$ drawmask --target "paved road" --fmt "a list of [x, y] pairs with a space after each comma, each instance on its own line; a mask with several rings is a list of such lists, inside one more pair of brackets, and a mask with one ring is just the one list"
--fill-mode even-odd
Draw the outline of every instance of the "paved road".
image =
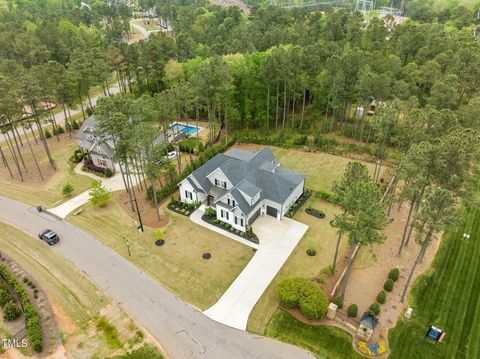
[[186, 303], [125, 259], [87, 234], [71, 224], [45, 213], [39, 213], [29, 205], [0, 196], [0, 221], [13, 225], [35, 236], [41, 229], [50, 228], [60, 233], [61, 241], [52, 248], [70, 261], [117, 302], [121, 304], [128, 314], [133, 318], [160, 342], [170, 359], [198, 358], [219, 359], [238, 359], [242, 358], [257, 359], [298, 359], [315, 358], [312, 354], [301, 349], [272, 339], [251, 334], [222, 325], [208, 318], [190, 305]]
[[269, 215], [263, 214], [256, 220], [252, 226], [259, 239], [260, 243], [254, 256], [235, 280], [215, 304], [204, 312], [208, 317], [226, 325], [242, 330], [246, 330], [249, 316], [255, 305], [290, 255], [300, 240], [308, 229], [307, 225], [285, 217], [280, 221]]

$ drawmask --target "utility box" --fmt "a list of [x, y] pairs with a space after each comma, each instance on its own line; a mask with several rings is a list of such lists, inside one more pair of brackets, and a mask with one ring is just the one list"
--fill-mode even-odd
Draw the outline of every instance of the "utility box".
[[338, 308], [339, 307], [335, 304], [330, 302], [327, 313], [327, 318], [330, 319], [334, 319], [336, 316], [336, 312]]

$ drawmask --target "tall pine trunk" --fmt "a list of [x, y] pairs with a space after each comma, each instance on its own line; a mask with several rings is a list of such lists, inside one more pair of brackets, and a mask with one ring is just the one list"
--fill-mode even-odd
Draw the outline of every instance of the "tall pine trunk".
[[11, 178], [13, 179], [14, 177], [11, 170], [7, 160], [1, 147], [1, 144], [0, 147], [0, 154], [2, 158], [2, 161], [5, 167], [7, 168]]
[[353, 260], [353, 255], [355, 251], [356, 243], [357, 242], [353, 241], [350, 247], [350, 249], [344, 278], [342, 287], [341, 296], [344, 297], [347, 289], [348, 281]]

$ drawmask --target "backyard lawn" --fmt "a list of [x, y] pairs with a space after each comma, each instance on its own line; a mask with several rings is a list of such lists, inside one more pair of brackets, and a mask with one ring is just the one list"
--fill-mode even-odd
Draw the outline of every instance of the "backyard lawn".
[[[471, 359], [480, 357], [480, 286], [478, 280], [480, 273], [480, 209], [470, 208], [462, 225], [445, 233], [443, 241], [432, 266], [428, 273], [418, 278], [410, 295], [409, 302], [413, 309], [414, 317], [409, 321], [403, 319], [398, 322], [396, 327], [389, 332], [390, 348], [392, 352], [390, 358], [397, 359], [439, 359], [462, 358]], [[444, 342], [436, 345], [424, 339], [427, 329], [431, 324], [442, 329], [446, 332]], [[468, 240], [463, 238], [464, 233], [472, 234]]]
[[75, 196], [80, 193], [88, 190], [93, 180], [89, 177], [76, 174], [71, 166], [68, 162], [74, 151], [78, 146], [77, 141], [74, 136], [71, 140], [66, 133], [60, 136], [60, 142], [54, 137], [47, 140], [51, 152], [57, 167], [57, 171], [52, 170], [42, 145], [39, 141], [38, 145], [31, 139], [33, 150], [35, 153], [40, 166], [44, 174], [45, 181], [41, 181], [34, 164], [33, 158], [26, 144], [22, 149], [22, 153], [24, 157], [26, 165], [29, 171], [25, 176], [25, 181], [21, 182], [10, 154], [6, 148], [6, 143], [1, 141], [5, 155], [8, 159], [13, 172], [16, 177], [15, 179], [11, 179], [6, 169], [2, 167], [0, 170], [0, 194], [15, 199], [34, 205], [41, 205], [47, 207], [55, 206], [66, 200], [61, 191], [63, 184], [68, 182], [73, 186], [74, 190], [71, 196]]
[[267, 335], [288, 343], [307, 349], [318, 355], [322, 358], [335, 359], [360, 359], [364, 357], [355, 351], [352, 345], [352, 339], [351, 335], [340, 329], [334, 327], [322, 326], [313, 326], [302, 323], [290, 315], [281, 310], [277, 310], [270, 321], [266, 330]]
[[[334, 181], [340, 179], [344, 172], [346, 165], [353, 160], [345, 157], [318, 152], [308, 152], [292, 149], [286, 149], [272, 146], [270, 147], [277, 160], [283, 167], [305, 174], [306, 178], [306, 187], [318, 191], [322, 191], [331, 192], [331, 187]], [[363, 162], [368, 168], [373, 177], [375, 165], [371, 163]], [[385, 168], [383, 166], [382, 173], [382, 177], [385, 173]]]
[[[320, 271], [327, 266], [332, 264], [336, 240], [336, 232], [334, 228], [330, 226], [329, 222], [339, 210], [331, 204], [325, 201], [315, 198], [312, 196], [293, 218], [308, 225], [309, 229], [301, 240], [288, 259], [255, 306], [250, 315], [247, 330], [263, 335], [268, 322], [278, 307], [278, 303], [275, 292], [276, 283], [283, 278], [295, 276], [301, 277], [312, 278], [317, 277]], [[326, 214], [326, 218], [319, 219], [308, 214], [304, 211], [310, 205], [314, 208], [321, 210]], [[306, 250], [313, 246], [317, 252], [316, 256], [311, 257], [306, 254]], [[346, 241], [342, 241], [342, 245], [341, 252], [346, 250]]]
[[[100, 209], [94, 208], [88, 204], [83, 207], [84, 211], [78, 216], [70, 215], [67, 220], [84, 230], [122, 255], [148, 274], [169, 288], [184, 300], [203, 310], [208, 308], [217, 301], [250, 260], [254, 253], [251, 248], [191, 222], [189, 218], [172, 212], [166, 209], [166, 203], [161, 206], [161, 216], [168, 216], [169, 222], [164, 230], [166, 243], [160, 247], [155, 246], [154, 229], [146, 227], [145, 233], [139, 234], [134, 227], [134, 221], [124, 210], [116, 200], [112, 200], [108, 206]], [[207, 261], [202, 259], [203, 252], [210, 252], [213, 257]], [[128, 238], [130, 243], [131, 257], [129, 257], [124, 236]], [[119, 192], [113, 196], [120, 196]]]

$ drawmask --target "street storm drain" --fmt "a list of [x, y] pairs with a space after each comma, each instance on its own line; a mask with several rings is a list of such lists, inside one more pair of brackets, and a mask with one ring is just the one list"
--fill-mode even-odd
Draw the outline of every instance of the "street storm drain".
[[156, 241], [155, 240], [155, 245], [158, 246], [163, 246], [165, 244], [165, 240], [161, 239]]
[[203, 253], [202, 258], [205, 260], [209, 260], [211, 258], [211, 254], [207, 252], [205, 253]]

